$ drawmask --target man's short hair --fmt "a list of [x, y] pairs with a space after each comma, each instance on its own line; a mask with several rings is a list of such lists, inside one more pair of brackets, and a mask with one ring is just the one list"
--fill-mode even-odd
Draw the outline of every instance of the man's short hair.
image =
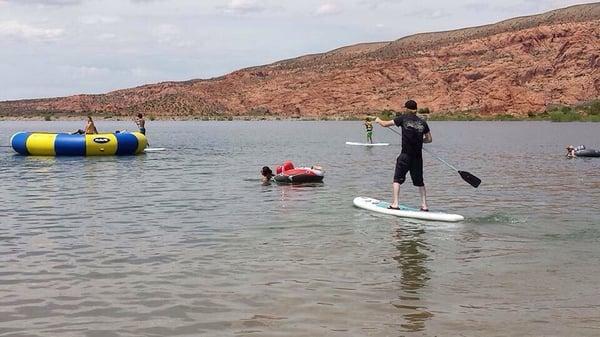
[[408, 100], [405, 104], [405, 108], [409, 109], [410, 110], [417, 110], [417, 103], [413, 100]]

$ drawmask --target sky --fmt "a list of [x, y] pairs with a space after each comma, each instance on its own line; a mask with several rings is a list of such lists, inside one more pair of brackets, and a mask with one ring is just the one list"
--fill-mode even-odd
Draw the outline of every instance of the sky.
[[389, 41], [416, 33], [447, 30], [491, 23], [518, 16], [535, 14], [589, 1], [561, 0], [423, 0], [417, 1], [397, 0], [90, 0], [0, 0], [0, 100], [64, 96], [82, 93], [100, 93], [152, 83], [216, 77], [246, 67], [260, 65], [307, 54], [323, 52], [344, 46], [364, 42]]

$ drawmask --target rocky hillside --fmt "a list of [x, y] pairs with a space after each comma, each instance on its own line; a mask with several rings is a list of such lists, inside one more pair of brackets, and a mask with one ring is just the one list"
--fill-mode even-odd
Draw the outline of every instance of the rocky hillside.
[[573, 105], [600, 98], [600, 3], [570, 7], [534, 16], [517, 18], [490, 25], [445, 32], [418, 34], [390, 42], [363, 44], [341, 48], [327, 53], [305, 56], [268, 65], [240, 70], [219, 78], [154, 84], [97, 95], [82, 95], [60, 98], [0, 102], [0, 115], [9, 116], [41, 115], [46, 113], [81, 114], [89, 112], [116, 116], [140, 112], [165, 117], [265, 115], [278, 116], [347, 116], [401, 108], [405, 99], [414, 99], [435, 113], [466, 111], [482, 114], [523, 114], [541, 112], [554, 105]]

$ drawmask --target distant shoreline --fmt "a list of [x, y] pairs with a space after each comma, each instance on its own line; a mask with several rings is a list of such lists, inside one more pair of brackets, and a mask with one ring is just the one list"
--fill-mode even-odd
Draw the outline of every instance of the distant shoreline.
[[[541, 121], [564, 122], [600, 122], [600, 100], [595, 100], [584, 104], [573, 106], [555, 106], [544, 112], [521, 114], [514, 114], [504, 113], [489, 115], [483, 115], [473, 111], [441, 112], [432, 112], [427, 108], [422, 108], [418, 110], [417, 114], [424, 119], [432, 121]], [[275, 121], [279, 120], [292, 121], [361, 121], [368, 117], [372, 118], [376, 116], [386, 120], [393, 119], [399, 112], [392, 110], [382, 110], [378, 112], [366, 112], [362, 114], [324, 115], [295, 115], [279, 116], [275, 114], [252, 112], [246, 115], [239, 115], [235, 116], [215, 114], [203, 115], [181, 115], [165, 116], [149, 113], [145, 115], [146, 120], [151, 121], [157, 120], [164, 121]], [[46, 112], [42, 113], [33, 113], [27, 116], [0, 115], [0, 121], [83, 121], [87, 115], [91, 115], [96, 121], [108, 120], [113, 121], [133, 121], [134, 115], [113, 114], [108, 112], [83, 112], [78, 114], [71, 112], [63, 112], [51, 113]]]
[[[600, 114], [583, 113], [571, 108], [562, 108], [562, 110], [557, 110], [552, 112], [532, 115], [514, 115], [510, 114], [488, 115], [484, 116], [470, 113], [436, 114], [417, 114], [421, 117], [429, 121], [539, 121], [562, 122], [600, 122]], [[363, 121], [367, 116], [371, 117], [374, 115], [365, 115], [359, 116], [265, 116], [146, 116], [146, 121]], [[83, 121], [88, 114], [76, 115], [65, 115], [41, 114], [24, 117], [22, 116], [0, 116], [0, 121]], [[95, 121], [129, 121], [133, 122], [133, 118], [129, 118], [121, 116], [96, 115], [91, 114]], [[383, 119], [392, 119], [395, 115], [387, 111], [377, 115]]]

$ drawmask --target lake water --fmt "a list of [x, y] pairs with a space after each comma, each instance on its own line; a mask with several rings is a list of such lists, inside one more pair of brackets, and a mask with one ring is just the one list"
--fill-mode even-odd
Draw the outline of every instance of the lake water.
[[[19, 130], [77, 130], [84, 122], [0, 122], [0, 228], [0, 336], [517, 336], [600, 336], [600, 267], [600, 158], [567, 160], [562, 155], [567, 144], [600, 148], [600, 124], [528, 122], [430, 122], [434, 143], [428, 147], [463, 170], [476, 174], [484, 183], [475, 190], [450, 170], [424, 153], [430, 207], [462, 214], [467, 221], [454, 224], [404, 220], [353, 208], [352, 199], [358, 195], [389, 199], [399, 136], [376, 126], [375, 140], [393, 143], [391, 147], [367, 148], [345, 146], [345, 141], [364, 141], [361, 122], [148, 122], [148, 134], [151, 147], [165, 147], [169, 150], [133, 157], [49, 158], [17, 156], [7, 147], [10, 135]], [[306, 165], [319, 164], [326, 169], [325, 183], [311, 186], [261, 186], [257, 175], [262, 165], [275, 165], [287, 159]], [[418, 206], [418, 190], [409, 183], [402, 187], [402, 202]], [[133, 122], [99, 122], [99, 130], [134, 129]]]

